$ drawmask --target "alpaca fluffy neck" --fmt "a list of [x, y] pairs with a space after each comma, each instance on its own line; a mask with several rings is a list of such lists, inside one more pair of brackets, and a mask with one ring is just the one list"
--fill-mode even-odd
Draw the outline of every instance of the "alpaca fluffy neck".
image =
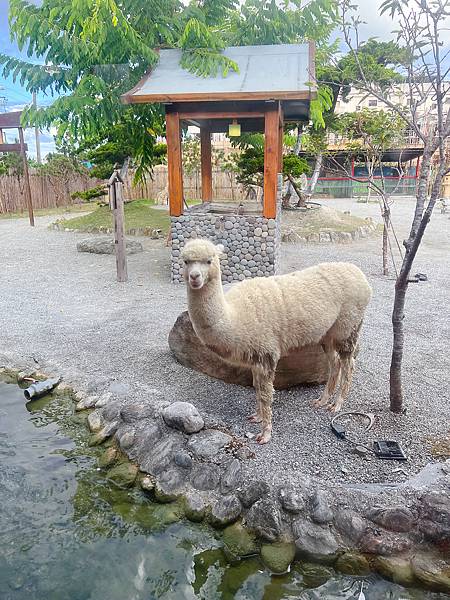
[[199, 290], [194, 290], [188, 287], [188, 307], [189, 313], [194, 329], [196, 333], [203, 343], [208, 344], [217, 344], [220, 340], [224, 341], [230, 321], [230, 311], [226, 301], [222, 286], [220, 275], [217, 279], [211, 280]]

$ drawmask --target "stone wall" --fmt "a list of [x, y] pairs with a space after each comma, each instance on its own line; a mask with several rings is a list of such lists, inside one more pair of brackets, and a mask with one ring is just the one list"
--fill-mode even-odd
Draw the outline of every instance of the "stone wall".
[[226, 257], [221, 260], [222, 272], [222, 279], [224, 283], [255, 277], [270, 276], [276, 274], [279, 262], [281, 243], [281, 178], [279, 178], [277, 215], [275, 219], [268, 219], [261, 215], [220, 214], [208, 212], [208, 208], [194, 207], [185, 212], [181, 217], [171, 217], [171, 227], [172, 249], [171, 263], [172, 281], [178, 283], [183, 281], [183, 266], [181, 258], [181, 251], [187, 240], [195, 238], [206, 238], [213, 242], [224, 246]]

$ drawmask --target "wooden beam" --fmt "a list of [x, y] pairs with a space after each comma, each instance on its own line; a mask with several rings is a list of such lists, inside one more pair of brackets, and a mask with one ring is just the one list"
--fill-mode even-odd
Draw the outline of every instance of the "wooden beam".
[[[0, 130], [0, 152], [13, 152], [20, 153], [22, 152], [22, 148], [21, 144], [14, 144], [2, 143], [2, 134]], [[28, 148], [27, 144], [24, 144], [23, 150], [27, 151], [29, 149]]]
[[276, 91], [240, 92], [227, 92], [197, 93], [193, 92], [185, 93], [176, 93], [164, 94], [160, 93], [148, 94], [126, 94], [121, 96], [122, 102], [126, 104], [133, 104], [158, 102], [167, 103], [173, 102], [206, 101], [216, 100], [220, 101], [247, 100], [298, 100], [309, 99], [316, 96], [316, 91], [302, 90], [304, 91]]
[[211, 137], [210, 130], [206, 127], [202, 127], [200, 131], [201, 149], [201, 177], [202, 185], [201, 183], [202, 201], [204, 202], [208, 202], [212, 201], [213, 192], [212, 189], [212, 171], [211, 148]]
[[26, 198], [28, 210], [30, 226], [35, 226], [31, 192], [29, 174], [28, 165], [25, 147], [23, 130], [22, 126], [18, 128], [19, 133], [19, 137], [21, 149], [21, 153], [23, 161], [24, 175], [25, 182], [24, 189], [24, 193]]
[[229, 111], [226, 110], [222, 111], [192, 111], [194, 112], [184, 111], [179, 113], [179, 117], [181, 120], [188, 119], [229, 119], [252, 118], [261, 118], [264, 116], [264, 112], [259, 110], [255, 111]]
[[275, 218], [277, 209], [277, 177], [279, 166], [279, 130], [279, 104], [268, 104], [265, 115], [265, 136], [264, 159], [264, 200], [263, 215], [267, 218]]
[[166, 135], [167, 147], [168, 179], [170, 216], [180, 216], [183, 212], [183, 185], [182, 162], [181, 135], [179, 113], [166, 113]]

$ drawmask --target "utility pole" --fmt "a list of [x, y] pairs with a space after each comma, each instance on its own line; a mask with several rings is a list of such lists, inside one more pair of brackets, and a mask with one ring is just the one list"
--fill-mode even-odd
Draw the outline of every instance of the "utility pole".
[[[39, 129], [36, 125], [35, 129], [36, 151], [37, 160], [38, 164], [41, 164], [41, 157], [40, 138], [40, 134]], [[37, 105], [36, 92], [32, 92], [32, 102], [35, 109], [37, 108]]]
[[[2, 112], [6, 112], [6, 108], [7, 98], [5, 95], [0, 95], [0, 111]], [[0, 92], [4, 90], [5, 90], [4, 86], [0, 86]]]

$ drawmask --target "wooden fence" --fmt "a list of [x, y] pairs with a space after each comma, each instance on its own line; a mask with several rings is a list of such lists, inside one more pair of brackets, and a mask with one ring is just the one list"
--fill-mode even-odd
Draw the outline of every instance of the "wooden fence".
[[[52, 208], [62, 206], [68, 206], [79, 202], [79, 200], [72, 200], [71, 193], [78, 191], [83, 191], [104, 183], [85, 175], [78, 174], [67, 179], [53, 176], [37, 174], [30, 172], [30, 182], [32, 202], [34, 208]], [[24, 195], [24, 179], [13, 176], [5, 175], [0, 176], [0, 213], [18, 212], [26, 210], [26, 201]]]
[[[152, 178], [148, 177], [144, 183], [133, 186], [132, 181], [132, 174], [130, 173], [125, 182], [124, 198], [131, 200], [146, 198], [158, 200], [163, 204], [163, 196], [167, 195], [167, 190], [168, 174], [166, 165], [155, 167]], [[236, 180], [235, 175], [222, 172], [218, 169], [213, 169], [213, 200], [224, 200], [237, 201], [245, 198], [241, 186]], [[201, 199], [201, 177], [199, 172], [191, 175], [184, 174], [183, 181], [184, 194], [186, 200]]]
[[[107, 183], [84, 175], [75, 175], [68, 179], [52, 176], [38, 174], [31, 172], [30, 177], [31, 192], [33, 207], [37, 209], [68, 206], [81, 201], [70, 198], [73, 192], [86, 190]], [[125, 181], [124, 199], [129, 200], [146, 198], [158, 200], [163, 205], [167, 196], [167, 166], [163, 165], [155, 168], [153, 178], [147, 177], [146, 181], [135, 186], [133, 184], [133, 173], [130, 172]], [[8, 176], [0, 176], [0, 213], [18, 212], [26, 210], [26, 201], [24, 195], [24, 181], [22, 177]], [[213, 199], [218, 200], [238, 201], [244, 199], [244, 194], [242, 188], [236, 181], [234, 174], [228, 174], [218, 170], [213, 170]], [[184, 176], [184, 191], [186, 200], [201, 198], [201, 180], [200, 173]]]

